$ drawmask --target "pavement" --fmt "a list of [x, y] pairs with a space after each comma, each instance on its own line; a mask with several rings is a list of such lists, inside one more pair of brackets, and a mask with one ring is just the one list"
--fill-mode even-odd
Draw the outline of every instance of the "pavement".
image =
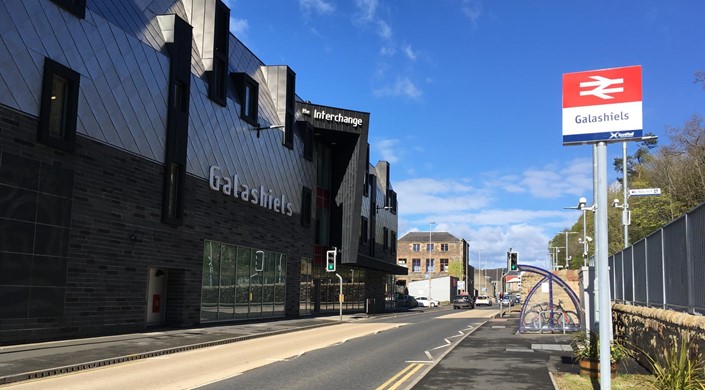
[[[186, 329], [156, 330], [150, 332], [7, 346], [0, 346], [0, 385], [72, 372], [184, 351], [336, 324], [341, 320], [338, 316], [330, 316], [234, 324]], [[492, 319], [464, 338], [437, 363], [428, 367], [423, 377], [410, 384], [409, 388], [428, 389], [451, 389], [455, 388], [472, 389], [555, 389], [550, 372], [577, 372], [578, 368], [571, 358], [570, 342], [571, 334], [515, 334], [518, 327], [518, 313], [514, 312], [504, 317]], [[364, 314], [343, 315], [343, 322], [361, 321], [368, 317]]]

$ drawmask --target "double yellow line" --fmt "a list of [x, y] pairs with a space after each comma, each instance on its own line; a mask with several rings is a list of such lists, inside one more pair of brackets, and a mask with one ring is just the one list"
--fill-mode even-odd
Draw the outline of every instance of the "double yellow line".
[[397, 388], [416, 373], [419, 370], [425, 365], [421, 363], [413, 363], [410, 364], [376, 389], [377, 390], [393, 390]]

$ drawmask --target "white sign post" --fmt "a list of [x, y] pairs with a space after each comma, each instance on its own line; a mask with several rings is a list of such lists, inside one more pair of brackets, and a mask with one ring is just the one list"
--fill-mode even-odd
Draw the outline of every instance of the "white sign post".
[[598, 291], [600, 371], [600, 384], [602, 389], [611, 390], [610, 366], [611, 328], [612, 321], [610, 299], [608, 257], [607, 212], [608, 208], [607, 193], [607, 161], [606, 144], [610, 142], [621, 142], [641, 139], [643, 130], [642, 119], [642, 101], [641, 66], [625, 67], [564, 74], [562, 107], [563, 111], [563, 145], [588, 144], [596, 144], [593, 150], [595, 183], [594, 187], [596, 239], [595, 249], [597, 272], [595, 283]]
[[661, 189], [659, 188], [650, 188], [646, 189], [630, 189], [629, 192], [629, 196], [656, 196], [661, 195]]

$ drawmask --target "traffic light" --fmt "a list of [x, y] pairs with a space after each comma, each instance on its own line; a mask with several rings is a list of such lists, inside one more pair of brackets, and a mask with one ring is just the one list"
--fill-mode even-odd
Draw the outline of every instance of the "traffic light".
[[510, 265], [509, 269], [510, 271], [514, 271], [518, 270], [517, 261], [518, 263], [518, 254], [515, 252], [511, 252], [510, 255]]
[[334, 250], [328, 250], [326, 253], [326, 271], [329, 272], [334, 272], [336, 271], [336, 267], [337, 249], [332, 249]]

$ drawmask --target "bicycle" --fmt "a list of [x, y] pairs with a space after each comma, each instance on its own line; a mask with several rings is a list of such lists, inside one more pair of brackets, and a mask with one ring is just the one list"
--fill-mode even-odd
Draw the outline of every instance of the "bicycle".
[[525, 313], [522, 322], [525, 329], [541, 330], [546, 329], [553, 330], [557, 329], [566, 330], [575, 330], [580, 328], [580, 322], [578, 314], [574, 311], [564, 309], [562, 299], [558, 303], [552, 310], [547, 302], [540, 303], [533, 306], [530, 310]]

